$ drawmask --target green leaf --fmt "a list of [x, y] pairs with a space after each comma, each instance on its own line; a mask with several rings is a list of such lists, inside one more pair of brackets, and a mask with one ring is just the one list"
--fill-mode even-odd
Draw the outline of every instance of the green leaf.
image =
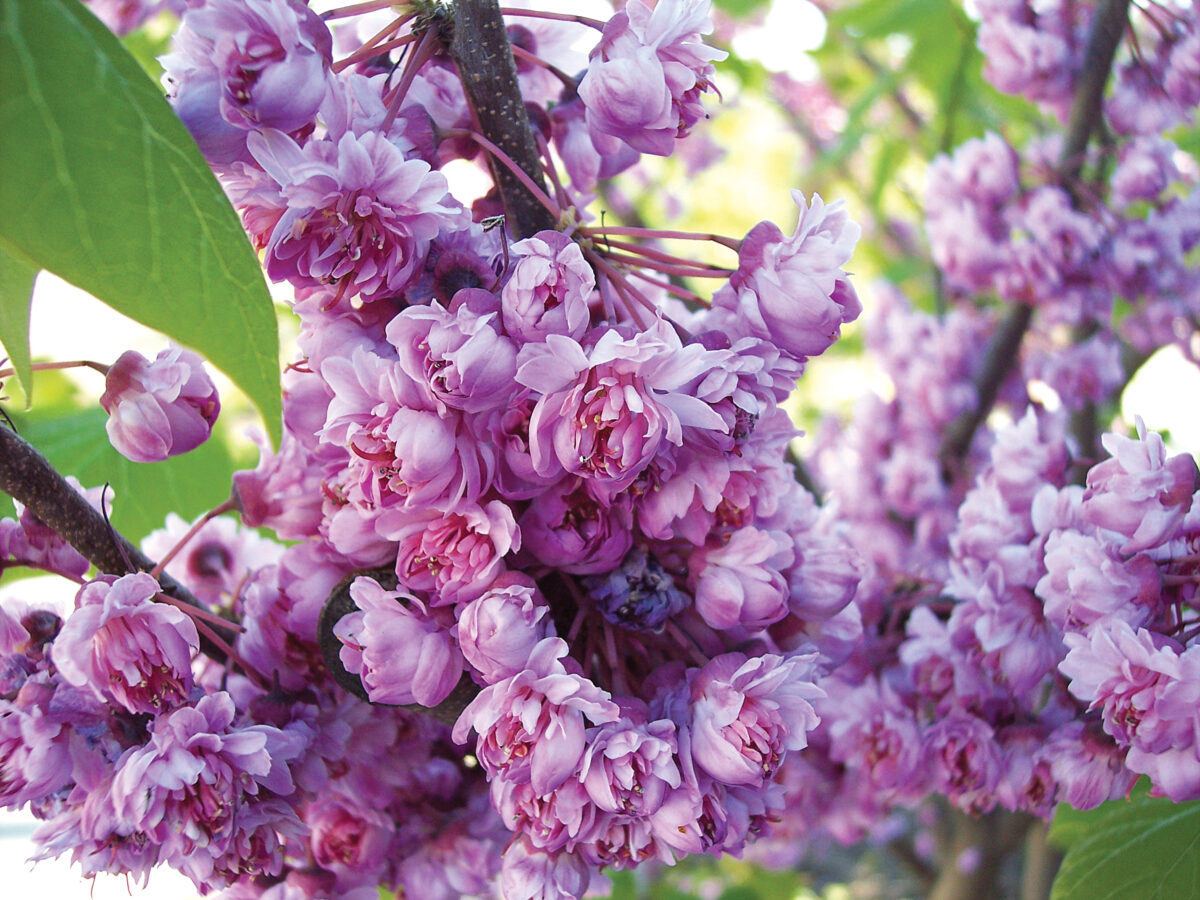
[[261, 269], [235, 214], [195, 144], [158, 89], [111, 33], [75, 0], [0, 0], [0, 157], [5, 171], [0, 181], [0, 247], [57, 274], [126, 315], [197, 350], [230, 377], [256, 404], [277, 444], [281, 428], [277, 325]]
[[737, 18], [744, 18], [758, 10], [768, 6], [772, 0], [715, 0], [715, 6], [728, 14]]
[[1051, 841], [1068, 848], [1051, 892], [1051, 900], [1115, 900], [1134, 897], [1140, 900], [1170, 900], [1200, 896], [1200, 802], [1182, 803], [1135, 794], [1131, 799], [1110, 802], [1085, 813], [1060, 806], [1050, 833]]
[[31, 296], [34, 282], [39, 269], [27, 260], [7, 252], [4, 246], [0, 244], [0, 342], [8, 358], [7, 364], [15, 369], [17, 381], [25, 393], [27, 406], [31, 402], [32, 384], [32, 374], [28, 335], [29, 329]]

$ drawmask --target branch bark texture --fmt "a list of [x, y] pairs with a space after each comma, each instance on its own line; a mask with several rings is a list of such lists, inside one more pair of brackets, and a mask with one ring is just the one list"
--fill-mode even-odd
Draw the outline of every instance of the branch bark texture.
[[[23, 505], [87, 559], [103, 574], [122, 575], [134, 571], [151, 571], [156, 564], [110, 525], [102, 515], [33, 447], [10, 428], [0, 426], [0, 489]], [[184, 603], [199, 608], [204, 607], [187, 588], [163, 571], [157, 579], [163, 592]], [[201, 635], [201, 649], [210, 657], [223, 662], [226, 655]]]
[[[452, 9], [452, 19], [448, 50], [457, 67], [469, 103], [482, 134], [498, 146], [539, 186], [544, 186], [539, 153], [518, 83], [515, 63], [498, 0], [455, 0]], [[538, 231], [555, 228], [554, 218], [508, 169], [493, 159], [491, 167], [505, 210], [510, 233], [517, 239], [530, 236]]]

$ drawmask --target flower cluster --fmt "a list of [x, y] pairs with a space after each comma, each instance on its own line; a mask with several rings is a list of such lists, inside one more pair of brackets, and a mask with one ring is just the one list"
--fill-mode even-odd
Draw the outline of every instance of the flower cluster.
[[[642, 152], [666, 156], [704, 114], [700, 96], [714, 91], [708, 0], [632, 1], [604, 27], [582, 75], [569, 83], [530, 76], [535, 52], [561, 72], [586, 24], [510, 19], [527, 101], [548, 107], [545, 138], [571, 178], [570, 188], [550, 171], [558, 229], [511, 235], [486, 218], [491, 204], [456, 199], [440, 166], [481, 152], [465, 96], [427, 21], [411, 14], [335, 17], [335, 29], [296, 0], [207, 0], [188, 8], [164, 66], [170, 97], [231, 196], [272, 280], [293, 286], [301, 356], [285, 378], [283, 445], [236, 478], [235, 501], [246, 522], [297, 542], [285, 549], [216, 519], [193, 530], [176, 518], [145, 543], [201, 606], [171, 605], [148, 573], [87, 581], [46, 653], [15, 620], [7, 637], [21, 683], [6, 701], [6, 803], [32, 802], [48, 819], [40, 834], [47, 854], [70, 849], [87, 874], [106, 868], [140, 875], [164, 862], [231, 896], [348, 896], [369, 885], [477, 896], [497, 880], [503, 897], [581, 896], [597, 869], [739, 850], [783, 814], [782, 769], [819, 725], [820, 678], [854, 635], [858, 559], [798, 484], [784, 451], [796, 431], [781, 407], [809, 359], [823, 353], [862, 309], [845, 269], [860, 233], [842, 205], [794, 192], [800, 219], [792, 235], [764, 221], [741, 240], [719, 239], [738, 254], [731, 269], [670, 256], [646, 242], [654, 233], [596, 228], [578, 197], [613, 159], [630, 166]], [[114, 418], [140, 447], [164, 431], [148, 419], [178, 410], [157, 383], [175, 373], [181, 395], [202, 397], [181, 374], [187, 356], [148, 363], [130, 354], [109, 371]], [[338, 686], [349, 678], [373, 704], [458, 711], [452, 730], [417, 712], [372, 710]], [[669, 279], [678, 274], [719, 280], [711, 300]], [[323, 625], [321, 611], [339, 591], [354, 611]], [[170, 453], [195, 443], [180, 424]], [[319, 645], [334, 642], [335, 678]], [[234, 677], [197, 651], [237, 667]]]
[[[1197, 464], [1142, 428], [1097, 439], [1080, 425], [1123, 387], [1122, 359], [1173, 342], [1195, 354], [1196, 162], [1158, 132], [1193, 116], [1200, 57], [1195, 6], [1163, 0], [1134, 24], [1138, 52], [1118, 54], [1115, 86], [1103, 102], [1107, 145], [1075, 156], [1055, 135], [1019, 148], [990, 132], [929, 167], [927, 231], [949, 308], [926, 314], [890, 286], [874, 288], [865, 340], [888, 388], [860, 400], [848, 421], [823, 424], [810, 459], [821, 499], [800, 484], [788, 448], [798, 433], [782, 406], [805, 371], [864, 310], [847, 269], [861, 232], [843, 203], [795, 191], [795, 230], [760, 221], [742, 239], [595, 222], [588, 204], [599, 181], [681, 148], [716, 90], [709, 0], [630, 0], [606, 23], [518, 6], [504, 15], [542, 172], [520, 173], [544, 220], [520, 234], [505, 215], [503, 189], [459, 197], [453, 170], [520, 169], [479, 126], [441, 20], [423, 4], [347, 4], [319, 14], [299, 0], [192, 0], [163, 64], [169, 97], [224, 186], [271, 280], [290, 289], [299, 353], [283, 377], [283, 443], [233, 479], [241, 522], [172, 519], [143, 545], [191, 595], [171, 598], [154, 573], [87, 576], [87, 562], [26, 509], [0, 524], [0, 564], [55, 571], [81, 585], [71, 611], [8, 603], [0, 610], [0, 804], [34, 809], [42, 855], [70, 853], [86, 875], [172, 865], [229, 900], [375, 897], [379, 885], [416, 897], [580, 898], [600, 870], [750, 849], [787, 861], [802, 843], [894, 834], [894, 812], [935, 794], [971, 816], [1002, 808], [1045, 818], [1060, 801], [1085, 809], [1126, 793], [1140, 774], [1172, 800], [1200, 799], [1200, 514]], [[979, 40], [991, 82], [1064, 118], [1080, 89], [1097, 4], [980, 0]], [[208, 435], [219, 403], [194, 354], [173, 348], [152, 362], [128, 352], [108, 370], [109, 434], [127, 457], [150, 461], [192, 449]], [[728, 267], [668, 252], [675, 238], [708, 240]], [[116, 28], [158, 5], [129, 3]]]

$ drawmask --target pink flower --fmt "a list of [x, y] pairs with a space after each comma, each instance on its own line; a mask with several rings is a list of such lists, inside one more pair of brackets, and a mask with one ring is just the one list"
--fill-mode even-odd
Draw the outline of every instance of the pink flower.
[[727, 425], [711, 407], [680, 389], [709, 368], [708, 351], [695, 343], [683, 347], [674, 331], [662, 319], [649, 329], [629, 339], [613, 328], [602, 332], [588, 350], [566, 336], [548, 335], [545, 343], [524, 345], [518, 359], [517, 381], [541, 393], [530, 420], [531, 453], [535, 469], [544, 476], [563, 470], [594, 481], [605, 490], [614, 493], [628, 487], [651, 462], [664, 444], [682, 445], [684, 425], [724, 432]]
[[427, 400], [427, 394], [395, 364], [360, 346], [345, 357], [331, 357], [321, 366], [321, 374], [334, 392], [321, 438], [322, 442], [345, 448], [350, 452], [345, 478], [355, 486], [350, 501], [370, 511], [400, 506], [410, 508], [450, 508], [459, 502], [474, 503], [490, 484], [495, 463], [494, 450], [473, 437], [458, 412], [449, 408], [439, 413]]
[[217, 863], [238, 837], [240, 812], [254, 797], [265, 797], [267, 791], [285, 796], [295, 790], [287, 764], [301, 753], [305, 744], [296, 736], [267, 725], [234, 726], [234, 700], [225, 692], [205, 696], [193, 707], [182, 707], [154, 720], [148, 743], [122, 755], [112, 780], [111, 797], [117, 828], [124, 835], [136, 830], [161, 850], [161, 859], [202, 868]]
[[[218, 606], [237, 594], [246, 577], [253, 571], [277, 562], [285, 547], [226, 517], [219, 517], [208, 521], [190, 538], [184, 548], [168, 564], [166, 572], [188, 587], [199, 600]], [[176, 514], [169, 513], [164, 528], [151, 533], [142, 541], [142, 549], [153, 559], [162, 559], [187, 536], [194, 523], [188, 523]]]
[[457, 635], [460, 648], [468, 663], [490, 684], [523, 671], [535, 645], [554, 634], [554, 624], [548, 616], [550, 609], [532, 579], [522, 573], [506, 572], [493, 581], [486, 593], [465, 605], [458, 617]]
[[652, 815], [661, 807], [668, 792], [681, 786], [681, 777], [675, 756], [677, 749], [675, 724], [668, 718], [642, 724], [623, 718], [617, 721], [602, 725], [590, 732], [579, 775], [591, 798], [601, 809], [639, 817]]
[[1115, 434], [1103, 435], [1102, 444], [1112, 457], [1089, 469], [1083, 503], [1083, 518], [1098, 527], [1118, 532], [1130, 539], [1121, 547], [1122, 553], [1134, 553], [1157, 546], [1170, 539], [1192, 504], [1192, 496], [1197, 488], [1197, 465], [1190, 455], [1180, 454], [1168, 459], [1161, 436], [1154, 432], [1147, 433], [1138, 419], [1139, 438], [1135, 440]]
[[523, 342], [542, 341], [548, 334], [563, 334], [577, 341], [588, 327], [590, 316], [588, 304], [595, 285], [595, 276], [575, 241], [560, 232], [544, 231], [513, 245], [510, 252], [517, 258], [501, 294], [503, 327], [506, 333]]
[[620, 711], [609, 695], [581, 676], [567, 671], [560, 660], [568, 651], [565, 642], [555, 636], [541, 641], [534, 649], [524, 670], [484, 689], [462, 712], [453, 729], [454, 742], [463, 744], [472, 728], [478, 733], [476, 757], [492, 778], [502, 775], [509, 783], [529, 782], [534, 792], [541, 797], [556, 789], [579, 768], [585, 748], [586, 719], [597, 724], [618, 720]]
[[845, 765], [854, 773], [861, 773], [877, 788], [917, 792], [921, 780], [922, 760], [919, 728], [914, 714], [887, 682], [871, 677], [860, 685], [852, 686], [839, 676], [824, 682], [829, 691], [829, 697], [817, 705], [830, 740], [829, 758]]
[[257, 160], [281, 187], [288, 208], [275, 225], [266, 248], [266, 268], [271, 279], [289, 280], [298, 287], [335, 283], [368, 301], [399, 295], [420, 271], [431, 242], [444, 229], [457, 229], [462, 222], [462, 210], [448, 194], [445, 178], [420, 159], [409, 159], [379, 132], [358, 136], [349, 131], [337, 141], [311, 140], [302, 148], [280, 131], [268, 130], [251, 134], [247, 144]]
[[1124, 621], [1111, 617], [1096, 625], [1088, 634], [1066, 633], [1063, 640], [1069, 651], [1057, 668], [1070, 680], [1069, 691], [1092, 709], [1101, 708], [1104, 731], [1122, 744], [1135, 746], [1150, 753], [1165, 751], [1182, 737], [1190, 737], [1192, 725], [1161, 714], [1159, 706], [1164, 693], [1181, 678], [1180, 655], [1173, 641], [1155, 635], [1143, 628], [1134, 629]]
[[535, 847], [524, 836], [510, 844], [504, 855], [500, 879], [503, 900], [572, 900], [584, 896], [591, 879], [591, 868], [576, 854], [563, 852], [549, 853]]
[[1109, 737], [1101, 733], [1098, 727], [1076, 720], [1058, 727], [1049, 736], [1045, 743], [1045, 751], [1050, 760], [1052, 775], [1058, 786], [1057, 799], [1079, 810], [1091, 809], [1107, 801], [1127, 796], [1136, 779], [1136, 774], [1124, 767], [1125, 749], [1117, 747]]
[[848, 219], [841, 200], [826, 206], [819, 195], [814, 195], [810, 207], [799, 190], [791, 193], [801, 213], [794, 235], [786, 238], [774, 223], [764, 222], [755, 226], [746, 237], [739, 253], [739, 266], [727, 285], [713, 297], [713, 310], [730, 336], [753, 336], [770, 342], [794, 358], [818, 356], [839, 338], [841, 325], [857, 318], [862, 308], [842, 266], [849, 261], [862, 229]]
[[78, 592], [77, 609], [67, 620], [51, 648], [54, 662], [64, 680], [77, 687], [89, 689], [100, 700], [112, 699], [132, 713], [160, 713], [185, 701], [192, 690], [191, 660], [199, 645], [198, 631], [190, 618], [171, 604], [153, 602], [161, 587], [149, 575], [138, 573], [116, 579], [91, 581]]
[[372, 579], [360, 576], [351, 584], [350, 595], [360, 611], [343, 617], [334, 628], [334, 633], [344, 645], [339, 655], [347, 670], [359, 676], [372, 702], [402, 705], [417, 703], [429, 707], [435, 706], [447, 697], [457, 684], [462, 672], [463, 656], [456, 647], [448, 625], [428, 610], [419, 599], [399, 591], [386, 591]]
[[1036, 592], [1045, 605], [1045, 616], [1062, 628], [1085, 628], [1110, 616], [1117, 616], [1135, 627], [1145, 624], [1155, 612], [1163, 588], [1156, 563], [1145, 553], [1122, 559], [1111, 545], [1094, 535], [1067, 530], [1055, 530], [1045, 543], [1045, 565], [1047, 572], [1037, 583]]
[[769, 654], [749, 658], [737, 652], [715, 657], [701, 669], [689, 673], [691, 758], [715, 780], [732, 785], [758, 786], [771, 779], [789, 751], [807, 747], [807, 734], [821, 722], [811, 702], [826, 695], [812, 680], [815, 655], [785, 658]]
[[304, 813], [304, 819], [310, 831], [309, 840], [316, 865], [340, 874], [342, 885], [362, 883], [366, 879], [380, 879], [395, 825], [390, 818], [379, 811], [339, 795], [321, 795], [309, 804]]
[[432, 510], [411, 513], [400, 510], [387, 511], [378, 518], [377, 529], [382, 536], [399, 544], [396, 562], [396, 573], [401, 582], [411, 589], [434, 592], [431, 604], [440, 606], [472, 600], [482, 594], [503, 568], [505, 556], [521, 547], [521, 535], [510, 508], [503, 501], [493, 500], [482, 506], [462, 504], [445, 514]]
[[202, 72], [215, 68], [220, 86], [220, 112], [226, 121], [242, 129], [273, 128], [292, 132], [311, 122], [326, 91], [325, 77], [331, 62], [332, 38], [320, 16], [296, 0], [209, 0], [205, 5], [187, 11], [177, 40], [179, 49], [163, 60], [170, 80], [183, 81], [196, 70]]
[[512, 341], [498, 332], [495, 313], [481, 315], [462, 304], [450, 313], [434, 302], [429, 305], [413, 306], [404, 310], [386, 326], [387, 339], [397, 348], [399, 366], [423, 391], [430, 407], [441, 410], [448, 407], [474, 413], [505, 407], [515, 391], [516, 349]]
[[741, 625], [749, 629], [762, 628], [785, 617], [788, 612], [788, 586], [782, 572], [793, 560], [792, 543], [783, 533], [766, 532], [748, 525], [732, 532], [726, 541], [698, 549], [689, 558], [696, 609], [708, 624], [717, 629], [726, 629]]
[[641, 0], [633, 0], [608, 21], [579, 88], [594, 142], [598, 134], [614, 136], [640, 151], [668, 157], [673, 150], [675, 139], [686, 136], [695, 122], [705, 114], [699, 96], [712, 89], [713, 61], [723, 59], [726, 53], [705, 46], [698, 37], [710, 31], [709, 0], [666, 0], [653, 7]]
[[106, 427], [111, 443], [122, 455], [136, 462], [155, 462], [190, 451], [208, 439], [221, 407], [216, 390], [203, 368], [201, 358], [191, 351], [173, 347], [160, 353], [152, 363], [135, 351], [127, 351], [110, 367], [106, 377], [106, 389], [99, 402], [110, 415]]

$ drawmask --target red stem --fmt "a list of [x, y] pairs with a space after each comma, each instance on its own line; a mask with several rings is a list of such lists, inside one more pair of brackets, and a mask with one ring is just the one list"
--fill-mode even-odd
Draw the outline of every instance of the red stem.
[[235, 499], [231, 497], [206, 513], [194, 523], [183, 537], [157, 564], [150, 572], [151, 577], [157, 579], [165, 568], [196, 534], [212, 519], [237, 507]]
[[503, 16], [521, 16], [539, 18], [561, 21], [575, 22], [603, 31], [605, 23], [599, 20], [579, 15], [512, 8], [503, 8], [499, 9]]
[[663, 273], [684, 276], [726, 279], [732, 274], [734, 270], [703, 267], [696, 265], [670, 265], [648, 258], [644, 258], [627, 254], [606, 251], [603, 255], [608, 259], [617, 262], [622, 262], [637, 267], [646, 267]]
[[[33, 363], [30, 367], [32, 371], [61, 370], [80, 367], [87, 367], [106, 375], [110, 367], [92, 360], [75, 360], [62, 362], [46, 363]], [[11, 368], [0, 370], [0, 378], [10, 377], [15, 374], [15, 370]]]
[[441, 133], [446, 137], [468, 137], [477, 142], [512, 173], [531, 194], [550, 212], [556, 217], [560, 214], [560, 210], [540, 186], [536, 185], [532, 179], [498, 146], [479, 133], [469, 129], [448, 129]]
[[393, 24], [378, 36], [345, 58], [333, 64], [332, 71], [337, 74], [350, 66], [379, 55], [401, 46], [405, 46], [420, 39], [418, 35], [410, 33], [378, 45], [373, 42], [387, 33], [396, 30], [397, 25]]
[[[396, 0], [368, 0], [360, 3], [334, 9], [321, 14], [323, 20], [348, 17], [391, 7], [396, 5]], [[408, 14], [409, 18], [416, 16], [416, 12]]]
[[630, 226], [601, 226], [580, 229], [589, 235], [626, 235], [651, 239], [673, 239], [703, 241], [711, 241], [736, 251], [740, 250], [742, 242], [737, 239], [717, 234], [682, 231], [664, 230]]

